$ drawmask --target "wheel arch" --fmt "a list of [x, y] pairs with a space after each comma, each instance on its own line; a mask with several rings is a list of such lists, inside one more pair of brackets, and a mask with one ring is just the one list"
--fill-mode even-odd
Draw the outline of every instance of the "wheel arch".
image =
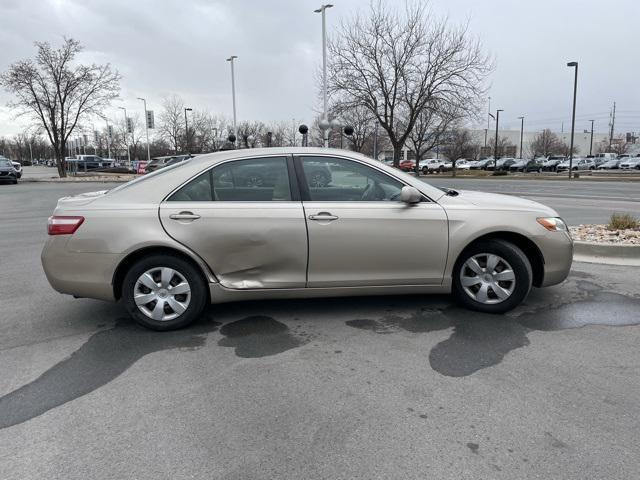
[[540, 287], [544, 279], [544, 266], [545, 262], [542, 253], [537, 245], [531, 240], [524, 235], [515, 232], [505, 231], [497, 231], [484, 234], [468, 243], [461, 251], [455, 260], [454, 264], [455, 266], [467, 249], [477, 243], [482, 241], [499, 239], [507, 241], [520, 248], [528, 259], [531, 265], [533, 277], [532, 282], [533, 286]]
[[[211, 274], [197, 261], [185, 252], [171, 247], [163, 246], [147, 246], [138, 249], [131, 252], [120, 261], [114, 272], [112, 281], [113, 293], [116, 300], [120, 299], [122, 295], [122, 285], [127, 271], [139, 260], [147, 256], [154, 255], [169, 255], [180, 258], [194, 266], [201, 275], [206, 285], [210, 283]], [[209, 289], [207, 288], [207, 293], [209, 296]]]

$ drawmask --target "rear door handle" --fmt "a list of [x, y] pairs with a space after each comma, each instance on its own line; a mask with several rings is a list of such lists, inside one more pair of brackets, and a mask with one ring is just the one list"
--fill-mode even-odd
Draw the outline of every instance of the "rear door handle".
[[199, 216], [201, 215], [194, 214], [191, 212], [181, 212], [178, 214], [171, 214], [168, 218], [175, 220], [196, 220], [202, 217]]
[[340, 217], [331, 214], [328, 212], [320, 212], [320, 213], [311, 215], [310, 214], [308, 218], [311, 220], [320, 221], [331, 221], [336, 220]]

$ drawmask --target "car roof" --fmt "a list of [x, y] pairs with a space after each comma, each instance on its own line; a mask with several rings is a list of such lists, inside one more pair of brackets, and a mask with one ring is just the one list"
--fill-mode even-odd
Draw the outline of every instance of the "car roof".
[[416, 188], [434, 200], [444, 195], [443, 191], [384, 163], [359, 153], [347, 150], [312, 147], [272, 147], [264, 148], [229, 150], [200, 155], [157, 171], [161, 172], [171, 168], [169, 175], [156, 175], [151, 178], [140, 177], [140, 182], [135, 180], [114, 190], [120, 202], [137, 201], [159, 202], [168, 194], [176, 188], [208, 168], [225, 161], [245, 158], [283, 156], [295, 155], [300, 156], [331, 156], [351, 158], [386, 172], [392, 176], [398, 177], [401, 181]]

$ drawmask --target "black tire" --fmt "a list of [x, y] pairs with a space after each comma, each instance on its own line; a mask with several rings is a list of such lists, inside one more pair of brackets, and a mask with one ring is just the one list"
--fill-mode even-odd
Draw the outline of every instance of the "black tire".
[[[457, 302], [466, 308], [486, 313], [499, 314], [507, 312], [515, 308], [527, 297], [532, 285], [532, 270], [531, 265], [527, 257], [515, 244], [499, 239], [494, 239], [477, 242], [466, 248], [459, 257], [454, 266], [452, 274], [452, 294]], [[461, 284], [460, 277], [461, 270], [465, 262], [473, 256], [481, 253], [486, 253], [499, 255], [511, 265], [515, 275], [515, 287], [511, 295], [505, 300], [499, 303], [489, 304], [478, 302], [465, 292]]]
[[422, 172], [425, 176], [426, 175], [429, 173], [428, 167], [422, 167]]
[[[201, 314], [208, 301], [207, 285], [199, 269], [181, 258], [171, 255], [150, 255], [139, 260], [129, 269], [123, 280], [121, 301], [133, 319], [140, 324], [153, 330], [162, 331], [174, 330], [185, 327], [197, 319]], [[138, 307], [133, 298], [135, 286], [138, 279], [143, 273], [157, 267], [168, 267], [178, 272], [188, 283], [191, 289], [191, 296], [188, 306], [184, 312], [174, 319], [162, 321], [153, 319], [144, 314]]]

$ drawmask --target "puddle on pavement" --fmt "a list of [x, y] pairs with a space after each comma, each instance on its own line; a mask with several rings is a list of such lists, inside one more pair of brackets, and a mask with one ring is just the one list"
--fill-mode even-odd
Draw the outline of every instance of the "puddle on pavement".
[[218, 345], [225, 347], [233, 347], [237, 356], [244, 358], [254, 358], [275, 355], [300, 346], [307, 342], [301, 336], [293, 335], [286, 325], [268, 316], [256, 315], [228, 323], [221, 327], [220, 332], [225, 338], [219, 340]]
[[[568, 286], [572, 291], [557, 295], [550, 303], [548, 295], [529, 306], [524, 306], [522, 314], [492, 315], [468, 311], [454, 306], [437, 309], [423, 309], [406, 317], [391, 315], [384, 316], [379, 319], [356, 319], [345, 322], [349, 326], [382, 334], [388, 334], [404, 330], [414, 333], [453, 329], [450, 337], [434, 346], [429, 353], [429, 361], [432, 368], [443, 375], [457, 377], [470, 375], [482, 369], [499, 364], [508, 353], [516, 349], [529, 345], [528, 333], [532, 331], [551, 331], [582, 327], [588, 325], [627, 326], [640, 324], [640, 299], [603, 291], [601, 287], [588, 281], [579, 280]], [[587, 274], [573, 276], [586, 279]]]
[[96, 332], [75, 352], [43, 373], [40, 377], [0, 398], [0, 429], [19, 424], [95, 390], [116, 378], [142, 357], [154, 352], [171, 349], [196, 349], [205, 345], [207, 333], [215, 331], [220, 324], [209, 320], [200, 322], [187, 329], [170, 332], [155, 332], [139, 326], [129, 319], [121, 319], [113, 328]]

